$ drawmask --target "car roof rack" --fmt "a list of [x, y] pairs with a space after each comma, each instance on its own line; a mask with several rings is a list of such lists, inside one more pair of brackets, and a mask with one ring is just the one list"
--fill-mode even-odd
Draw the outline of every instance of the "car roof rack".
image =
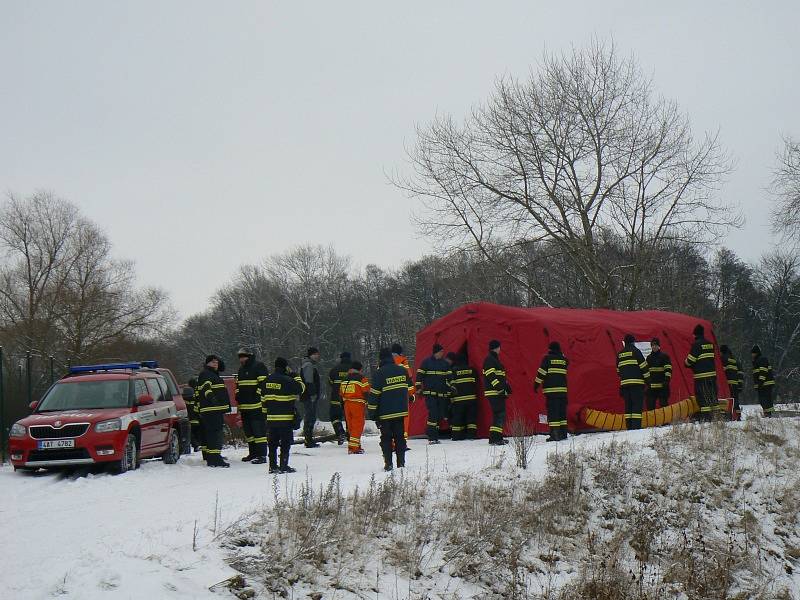
[[149, 360], [145, 361], [120, 363], [112, 363], [92, 365], [85, 365], [69, 366], [69, 372], [71, 375], [105, 371], [120, 370], [125, 370], [152, 369], [158, 368], [158, 362], [154, 360]]

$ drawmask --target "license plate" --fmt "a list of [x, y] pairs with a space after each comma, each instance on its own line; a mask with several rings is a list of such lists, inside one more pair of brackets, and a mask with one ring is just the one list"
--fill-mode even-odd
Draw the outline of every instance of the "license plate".
[[38, 441], [38, 449], [49, 449], [72, 448], [76, 445], [74, 439], [61, 439], [59, 440], [48, 440]]

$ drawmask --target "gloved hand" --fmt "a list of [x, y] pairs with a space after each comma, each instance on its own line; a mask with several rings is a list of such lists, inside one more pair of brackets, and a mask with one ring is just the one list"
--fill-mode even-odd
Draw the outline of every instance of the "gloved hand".
[[666, 383], [664, 386], [665, 395], [668, 399], [670, 396], [670, 387], [669, 383]]
[[619, 392], [620, 396], [624, 396], [624, 387], [622, 386], [619, 387]]
[[537, 393], [539, 389], [539, 383], [537, 382], [535, 383], [534, 384], [534, 392]]
[[507, 382], [505, 387], [506, 389], [506, 394], [508, 395], [512, 394], [512, 389], [511, 387]]

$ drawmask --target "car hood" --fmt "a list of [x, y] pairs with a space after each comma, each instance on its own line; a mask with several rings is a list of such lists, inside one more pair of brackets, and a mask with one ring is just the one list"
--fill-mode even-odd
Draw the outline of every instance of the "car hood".
[[18, 421], [21, 425], [26, 426], [48, 424], [52, 424], [56, 421], [61, 421], [62, 424], [75, 423], [92, 423], [120, 417], [130, 414], [131, 408], [120, 408], [118, 409], [82, 409], [37, 413], [24, 418]]

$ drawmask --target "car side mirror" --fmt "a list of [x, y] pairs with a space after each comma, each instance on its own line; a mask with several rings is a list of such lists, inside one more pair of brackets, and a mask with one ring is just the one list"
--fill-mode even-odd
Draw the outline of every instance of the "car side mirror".
[[39, 402], [40, 401], [31, 401], [29, 405], [30, 410], [33, 412], [37, 409]]
[[139, 406], [143, 406], [150, 405], [154, 404], [155, 400], [151, 395], [147, 394], [143, 394], [137, 398], [136, 405]]

